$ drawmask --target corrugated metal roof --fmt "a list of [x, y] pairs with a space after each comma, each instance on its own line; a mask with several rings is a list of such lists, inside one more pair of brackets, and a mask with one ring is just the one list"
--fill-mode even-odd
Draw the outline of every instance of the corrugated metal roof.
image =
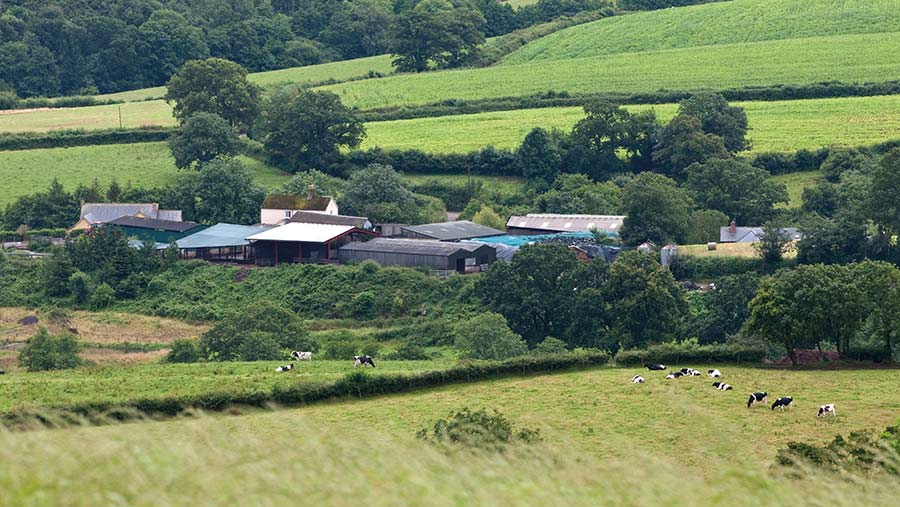
[[81, 218], [92, 224], [103, 223], [107, 223], [122, 217], [132, 217], [140, 215], [147, 218], [174, 221], [178, 222], [182, 221], [182, 210], [160, 210], [158, 203], [86, 203], [81, 206]]
[[348, 225], [364, 229], [371, 229], [372, 225], [368, 218], [364, 217], [360, 217], [343, 215], [335, 215], [306, 211], [296, 211], [288, 221], [290, 223], [304, 223], [321, 224], [344, 225]]
[[149, 218], [143, 218], [132, 216], [128, 216], [118, 218], [106, 223], [120, 226], [179, 232], [186, 232], [200, 225], [193, 222], [185, 222], [165, 220], [161, 220]]
[[352, 226], [324, 224], [296, 223], [289, 223], [248, 237], [246, 238], [251, 241], [273, 241], [296, 242], [324, 243], [349, 232], [356, 228]]
[[403, 230], [411, 232], [443, 241], [448, 241], [501, 235], [505, 234], [504, 232], [469, 221], [465, 220], [461, 221], [457, 221], [409, 226], [403, 227]]
[[[720, 243], [752, 243], [759, 242], [763, 234], [763, 227], [736, 227], [734, 234], [730, 231], [728, 226], [720, 228]], [[796, 228], [781, 228], [791, 240], [797, 240], [801, 239], [801, 235]]]
[[543, 230], [557, 232], [589, 232], [593, 229], [604, 232], [617, 234], [623, 223], [625, 216], [611, 215], [585, 215], [577, 214], [573, 215], [553, 214], [529, 214], [525, 216], [511, 216], [507, 223], [508, 228], [521, 228]]
[[262, 204], [263, 209], [305, 210], [325, 211], [332, 200], [332, 197], [322, 196], [314, 196], [310, 199], [304, 196], [292, 195], [267, 195]]
[[369, 252], [396, 253], [433, 256], [449, 256], [461, 251], [474, 252], [483, 247], [492, 248], [488, 245], [473, 242], [463, 243], [452, 243], [429, 240], [390, 238], [376, 238], [369, 241], [361, 242], [352, 242], [342, 246], [340, 250], [347, 250]]
[[247, 237], [271, 229], [269, 226], [250, 226], [221, 223], [175, 241], [180, 249], [189, 249], [212, 248], [232, 247], [248, 245]]

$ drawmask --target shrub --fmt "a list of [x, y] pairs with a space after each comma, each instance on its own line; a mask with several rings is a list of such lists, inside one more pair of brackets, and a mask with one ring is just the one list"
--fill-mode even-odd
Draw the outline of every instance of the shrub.
[[510, 330], [506, 320], [502, 315], [490, 312], [462, 322], [456, 327], [456, 347], [463, 352], [464, 357], [472, 359], [506, 359], [527, 353], [527, 346], [521, 336]]
[[258, 331], [252, 331], [243, 337], [238, 348], [238, 354], [241, 360], [246, 361], [255, 361], [279, 359], [283, 356], [282, 352], [274, 335], [270, 333]]
[[352, 359], [354, 355], [357, 355], [357, 344], [352, 341], [344, 341], [334, 340], [324, 344], [321, 355], [324, 359], [335, 360], [347, 360]]
[[563, 353], [567, 351], [566, 344], [563, 340], [548, 336], [531, 351], [532, 354], [552, 354]]
[[[371, 291], [363, 291], [353, 296], [350, 302], [349, 307], [350, 312], [353, 316], [363, 318], [370, 318], [374, 316], [376, 307], [376, 299], [375, 294]], [[366, 269], [371, 269], [368, 264]]]
[[192, 339], [178, 339], [172, 342], [170, 350], [167, 355], [163, 358], [163, 362], [172, 363], [192, 363], [200, 361], [200, 350], [197, 341]]
[[426, 427], [416, 433], [418, 438], [435, 443], [478, 449], [500, 451], [512, 444], [532, 444], [541, 440], [538, 430], [529, 428], [515, 429], [511, 421], [494, 409], [492, 414], [484, 410], [472, 411], [466, 407], [450, 416], [448, 420], [442, 419], [436, 421], [430, 433]]
[[357, 345], [358, 354], [362, 355], [377, 356], [383, 346], [375, 341], [370, 339], [362, 342]]
[[394, 351], [385, 355], [385, 359], [392, 360], [427, 360], [429, 357], [424, 348], [413, 342], [408, 341], [403, 343]]
[[700, 345], [694, 340], [687, 340], [682, 342], [663, 343], [650, 346], [645, 349], [622, 349], [615, 355], [614, 362], [620, 366], [630, 366], [643, 364], [648, 362], [663, 363], [683, 363], [687, 362], [700, 363], [711, 363], [760, 362], [768, 355], [765, 346], [753, 345], [723, 344]]
[[[212, 328], [203, 334], [200, 341], [200, 349], [207, 358], [224, 361], [241, 359], [242, 354], [241, 343], [255, 332], [265, 333], [273, 337], [277, 348], [316, 351], [318, 345], [310, 339], [302, 322], [297, 315], [285, 308], [267, 301], [260, 301], [238, 310], [222, 319]], [[253, 338], [254, 346], [261, 343], [260, 338]]]
[[19, 355], [19, 364], [31, 371], [40, 371], [75, 368], [81, 365], [82, 361], [77, 354], [80, 346], [72, 335], [49, 335], [45, 328], [41, 328], [35, 336], [31, 337]]
[[[672, 273], [676, 279], [681, 280], [691, 279], [696, 280], [706, 280], [728, 275], [737, 275], [752, 272], [761, 272], [765, 270], [766, 265], [762, 258], [736, 257], [701, 257], [686, 255], [682, 255], [671, 265]], [[785, 260], [775, 266], [771, 266], [770, 269], [795, 265], [794, 261]]]
[[81, 304], [87, 302], [92, 290], [92, 281], [90, 276], [81, 271], [77, 271], [69, 277], [69, 289], [73, 296], [76, 303]]
[[89, 298], [89, 307], [96, 309], [100, 309], [107, 308], [115, 302], [116, 296], [115, 290], [111, 286], [106, 283], [103, 283], [96, 288], [91, 294]]
[[885, 473], [896, 476], [900, 474], [900, 428], [897, 426], [888, 428], [878, 436], [869, 432], [851, 432], [846, 439], [838, 434], [829, 445], [818, 446], [800, 442], [790, 442], [787, 447], [779, 450], [776, 456], [776, 462], [780, 465], [793, 468], [795, 472], [802, 472], [810, 465], [830, 472], [845, 473], [859, 473], [867, 475], [875, 473]]

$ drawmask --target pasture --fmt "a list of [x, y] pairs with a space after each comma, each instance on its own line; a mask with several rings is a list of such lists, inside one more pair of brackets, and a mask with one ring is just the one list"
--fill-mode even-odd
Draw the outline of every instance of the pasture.
[[[20, 196], [46, 190], [54, 177], [68, 190], [72, 190], [79, 184], [90, 185], [95, 178], [103, 187], [114, 179], [124, 186], [129, 183], [137, 187], [149, 188], [174, 182], [179, 174], [166, 142], [152, 143], [118, 144], [63, 148], [40, 149], [0, 152], [0, 179], [5, 183], [0, 189], [0, 206], [4, 206]], [[257, 160], [239, 155], [240, 160], [255, 173], [255, 182], [268, 187], [278, 186], [288, 179], [288, 175]]]
[[134, 128], [148, 126], [174, 126], [176, 122], [173, 116], [171, 107], [162, 100], [153, 100], [140, 102], [71, 108], [44, 108], [29, 110], [0, 111], [0, 133], [43, 132], [55, 130], [80, 129], [89, 130], [119, 128]]
[[[658, 372], [640, 386], [627, 383], [635, 369], [605, 368], [443, 387], [415, 393], [362, 400], [346, 400], [280, 411], [62, 430], [21, 433], [0, 433], [0, 459], [13, 466], [0, 467], [0, 505], [44, 504], [91, 505], [191, 505], [213, 503], [272, 505], [296, 500], [299, 484], [316, 484], [302, 491], [304, 503], [347, 505], [364, 500], [369, 505], [421, 505], [612, 505], [655, 506], [678, 499], [704, 506], [794, 505], [891, 505], [900, 491], [896, 482], [862, 479], [858, 482], [836, 481], [820, 476], [794, 481], [769, 470], [776, 449], [791, 440], [822, 442], [855, 429], [879, 429], [896, 422], [900, 403], [893, 394], [899, 386], [896, 370], [787, 371], [722, 366], [727, 381], [737, 386], [735, 391], [715, 392], [706, 377], [664, 382]], [[497, 455], [478, 451], [452, 452], [415, 440], [414, 432], [463, 407], [498, 409], [518, 425], [539, 428], [545, 443]], [[746, 409], [746, 392], [765, 389], [773, 395], [792, 393], [797, 401], [793, 412], [773, 412], [765, 407]], [[817, 421], [814, 408], [827, 401], [837, 402], [838, 418]]]
[[[750, 129], [748, 136], [753, 142], [751, 152], [777, 151], [784, 152], [826, 146], [855, 146], [873, 144], [900, 136], [900, 96], [878, 96], [765, 102], [735, 102], [746, 110]], [[463, 153], [491, 145], [500, 148], [515, 148], [530, 130], [536, 127], [568, 131], [584, 114], [579, 107], [564, 107], [508, 111], [367, 123], [367, 136], [360, 148], [417, 149], [434, 153]], [[678, 107], [674, 104], [628, 106], [629, 110], [640, 111], [652, 108], [663, 122], [670, 121]]]
[[536, 61], [592, 57], [620, 53], [635, 53], [667, 49], [848, 34], [891, 32], [900, 31], [900, 10], [895, 0], [732, 0], [671, 9], [643, 12], [611, 17], [562, 30], [530, 43], [503, 59], [506, 64], [518, 64]]
[[820, 171], [805, 171], [801, 172], [777, 175], [773, 176], [774, 181], [784, 184], [788, 190], [789, 200], [788, 204], [782, 207], [791, 208], [799, 208], [802, 204], [802, 193], [805, 188], [812, 186], [820, 182], [824, 179]]
[[900, 71], [894, 62], [900, 47], [900, 33], [847, 35], [720, 45], [576, 59], [537, 62], [519, 65], [503, 65], [486, 68], [391, 76], [381, 79], [351, 82], [321, 87], [341, 95], [344, 103], [364, 109], [403, 105], [429, 104], [451, 98], [474, 99], [532, 95], [550, 90], [574, 93], [605, 92], [653, 92], [660, 89], [679, 90], [698, 90], [781, 84], [807, 84], [825, 81], [874, 82], [900, 79]]

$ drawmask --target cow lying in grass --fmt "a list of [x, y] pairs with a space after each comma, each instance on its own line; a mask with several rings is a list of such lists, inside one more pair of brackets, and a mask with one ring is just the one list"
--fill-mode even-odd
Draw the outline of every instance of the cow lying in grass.
[[711, 385], [717, 390], [732, 390], [733, 386], [730, 385], [725, 383], [719, 382], [715, 382]]
[[367, 355], [361, 356], [354, 356], [354, 367], [363, 366], [370, 366], [374, 368], [376, 366], [374, 362], [372, 357]]
[[836, 418], [836, 412], [834, 404], [827, 404], [820, 407], [818, 411], [817, 417], [822, 417], [826, 415], [830, 414]]
[[685, 376], [700, 376], [701, 372], [697, 370], [690, 368], [683, 368], [679, 371]]
[[665, 376], [665, 379], [677, 379], [685, 375], [679, 371], [680, 372], [674, 372]]
[[666, 370], [666, 366], [662, 364], [654, 364], [648, 363], [644, 365], [651, 371], [659, 371]]
[[287, 365], [280, 366], [274, 371], [278, 372], [284, 372], [292, 370], [294, 367], [294, 363], [291, 363]]
[[634, 383], [644, 383], [645, 380], [644, 379], [641, 375], [636, 375], [632, 378], [631, 382]]
[[786, 407], [792, 410], [793, 406], [793, 397], [781, 397], [776, 400], [773, 404], [771, 408], [773, 411], [777, 408], [780, 408], [783, 412]]
[[300, 352], [302, 351], [294, 351], [290, 353], [292, 358], [298, 361], [311, 361], [312, 357], [312, 352], [306, 351]]
[[708, 370], [708, 376], [710, 377], [717, 378], [721, 378], [722, 376], [721, 372], [717, 369], [710, 369], [712, 370]]
[[758, 403], [765, 404], [767, 403], [767, 392], [756, 392], [751, 394], [748, 400], [747, 407], [750, 408], [754, 405]]

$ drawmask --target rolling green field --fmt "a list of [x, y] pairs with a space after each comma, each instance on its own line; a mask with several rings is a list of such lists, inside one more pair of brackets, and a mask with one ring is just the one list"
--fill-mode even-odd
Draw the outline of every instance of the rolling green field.
[[806, 171], [773, 176], [774, 181], [782, 183], [787, 187], [789, 198], [789, 203], [784, 207], [793, 208], [798, 208], [802, 203], [802, 195], [803, 189], [814, 185], [823, 180], [822, 172], [818, 171]]
[[900, 31], [900, 7], [895, 0], [733, 0], [672, 9], [667, 9], [616, 16], [566, 29], [532, 42], [505, 58], [504, 63], [517, 64], [542, 60], [554, 60], [600, 56], [619, 53], [634, 53], [666, 49], [848, 34], [890, 32]]
[[[107, 185], [114, 178], [123, 186], [130, 182], [134, 186], [148, 188], [173, 182], [178, 173], [166, 142], [154, 143], [120, 144], [65, 148], [41, 149], [0, 152], [0, 179], [5, 183], [0, 189], [0, 206], [4, 206], [18, 197], [47, 189], [53, 178], [58, 178], [66, 189], [71, 190], [80, 183], [88, 185], [96, 178], [101, 185]], [[273, 187], [282, 184], [289, 176], [254, 159], [240, 155], [239, 159], [255, 172], [257, 182], [268, 187]]]
[[[751, 130], [748, 135], [753, 140], [752, 152], [773, 151], [792, 151], [803, 148], [815, 148], [825, 146], [854, 146], [870, 144], [900, 137], [900, 96], [879, 96], [787, 101], [759, 102], [738, 102], [734, 104], [745, 108]], [[584, 116], [582, 108], [567, 107], [508, 111], [369, 123], [362, 148], [418, 149], [435, 153], [455, 153], [476, 150], [487, 145], [505, 148], [515, 148], [530, 130], [536, 127], [557, 128], [567, 131]], [[631, 110], [637, 111], [652, 108], [663, 122], [669, 121], [678, 107], [674, 104], [627, 106]]]
[[806, 84], [825, 81], [866, 82], [900, 79], [900, 68], [896, 63], [896, 55], [900, 49], [900, 33], [837, 36], [700, 47], [525, 64], [386, 77], [382, 79], [351, 82], [322, 87], [342, 96], [345, 103], [365, 109], [401, 105], [427, 104], [451, 98], [474, 99], [529, 95], [550, 90], [574, 93], [603, 92], [652, 92], [660, 89], [679, 90], [719, 89], [745, 86], [783, 84]]
[[[367, 76], [371, 72], [386, 74], [393, 72], [390, 55], [375, 56], [308, 66], [253, 73], [248, 74], [249, 80], [261, 86], [266, 86], [284, 83], [304, 84], [309, 83], [319, 83], [330, 80], [343, 81]], [[100, 95], [95, 98], [104, 99], [130, 101], [138, 101], [163, 97], [165, 93], [165, 87], [157, 87]]]
[[[819, 443], [856, 429], [877, 430], [896, 423], [900, 402], [893, 394], [900, 385], [895, 370], [837, 371], [792, 371], [721, 367], [735, 391], [715, 392], [705, 377], [666, 381], [648, 373], [646, 385], [629, 384], [633, 370], [608, 368], [450, 386], [410, 394], [334, 402], [281, 411], [73, 429], [0, 434], [0, 459], [10, 466], [0, 467], [0, 505], [182, 505], [213, 504], [275, 505], [296, 499], [299, 484], [315, 484], [304, 490], [304, 504], [349, 505], [364, 497], [368, 505], [660, 505], [680, 497], [702, 505], [729, 506], [759, 505], [828, 506], [892, 505], [900, 488], [892, 479], [831, 480], [817, 475], [792, 481], [770, 469], [776, 449], [793, 440]], [[545, 442], [532, 449], [518, 449], [506, 453], [452, 452], [415, 440], [414, 432], [463, 407], [498, 409], [518, 425], [538, 428]], [[747, 391], [765, 389], [773, 395], [793, 394], [797, 408], [783, 413], [744, 406]], [[838, 418], [816, 419], [815, 408], [825, 402], [837, 403]]]
[[[86, 130], [120, 128], [118, 127], [133, 128], [147, 126], [172, 126], [176, 123], [170, 106], [161, 100], [73, 108], [41, 109], [0, 112], [0, 133], [8, 132], [12, 133], [72, 129], [82, 129]], [[121, 111], [121, 125], [119, 118]]]
[[[94, 401], [115, 403], [140, 398], [162, 398], [172, 396], [190, 396], [213, 392], [240, 392], [271, 391], [274, 386], [287, 386], [298, 381], [333, 381], [354, 370], [351, 361], [333, 361], [316, 360], [301, 363], [291, 372], [277, 373], [273, 370], [289, 361], [276, 361], [245, 363], [231, 362], [218, 363], [117, 365], [80, 368], [76, 370], [34, 373], [12, 372], [0, 377], [0, 389], [5, 394], [0, 399], [0, 412], [45, 407], [61, 407], [80, 402]], [[452, 361], [446, 360], [428, 361], [378, 361], [378, 367], [370, 374], [379, 374], [436, 370], [451, 366]]]

